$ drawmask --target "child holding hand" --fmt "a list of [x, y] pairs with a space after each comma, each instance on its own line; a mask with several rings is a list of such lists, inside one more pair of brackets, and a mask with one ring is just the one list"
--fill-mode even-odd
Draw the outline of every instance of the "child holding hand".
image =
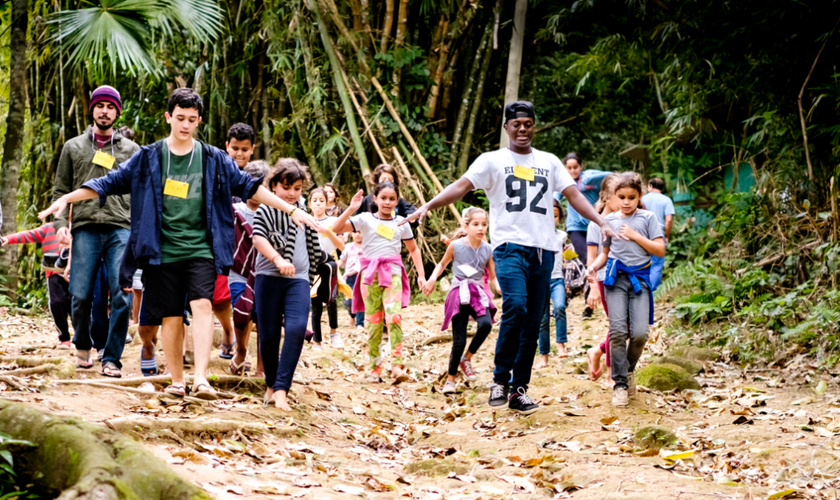
[[364, 311], [369, 325], [369, 352], [372, 370], [366, 380], [373, 382], [380, 381], [383, 360], [380, 354], [380, 347], [385, 321], [389, 324], [391, 346], [393, 355], [392, 376], [397, 383], [407, 380], [402, 361], [402, 318], [399, 310], [409, 305], [410, 289], [407, 275], [400, 253], [403, 244], [408, 250], [418, 274], [418, 285], [422, 288], [425, 283], [423, 263], [410, 224], [399, 225], [404, 218], [394, 212], [400, 198], [395, 183], [387, 181], [379, 183], [374, 189], [373, 200], [377, 208], [377, 212], [367, 212], [353, 216], [362, 204], [363, 191], [358, 191], [346, 211], [339, 216], [333, 226], [333, 231], [337, 233], [352, 231], [362, 233], [362, 255], [360, 259], [361, 269], [356, 280], [353, 293], [353, 312]]
[[[451, 394], [456, 392], [456, 378], [459, 367], [467, 380], [474, 381], [478, 379], [471, 365], [472, 356], [477, 352], [491, 331], [493, 318], [496, 312], [496, 308], [491, 300], [493, 296], [486, 279], [487, 274], [497, 290], [500, 290], [492, 257], [492, 248], [485, 240], [489, 220], [485, 211], [476, 207], [470, 207], [463, 212], [462, 221], [466, 236], [453, 241], [447, 248], [443, 257], [421, 290], [428, 296], [434, 290], [437, 279], [451, 261], [453, 265], [453, 277], [452, 286], [445, 300], [443, 324], [441, 330], [445, 332], [451, 320], [453, 342], [449, 363], [447, 380], [442, 390], [442, 394]], [[471, 316], [477, 323], [476, 333], [466, 353], [463, 353], [467, 343], [467, 324]]]
[[650, 279], [651, 255], [665, 256], [665, 245], [662, 229], [655, 214], [639, 207], [642, 194], [642, 186], [637, 174], [630, 172], [620, 175], [614, 195], [619, 210], [605, 217], [606, 223], [624, 239], [610, 238], [604, 243], [602, 252], [587, 270], [587, 279], [595, 279], [596, 272], [606, 266], [604, 282], [606, 294], [606, 303], [609, 309], [611, 370], [612, 378], [615, 383], [612, 404], [617, 407], [626, 407], [629, 403], [629, 396], [634, 395], [636, 390], [634, 372], [635, 367], [647, 341], [649, 325], [653, 323], [653, 299]]

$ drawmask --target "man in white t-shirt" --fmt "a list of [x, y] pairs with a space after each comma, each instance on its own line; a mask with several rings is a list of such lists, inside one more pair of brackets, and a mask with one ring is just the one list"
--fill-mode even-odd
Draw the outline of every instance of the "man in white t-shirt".
[[503, 296], [503, 313], [496, 347], [494, 378], [489, 403], [492, 407], [508, 404], [511, 410], [530, 415], [540, 407], [526, 394], [536, 349], [540, 324], [549, 296], [550, 278], [554, 263], [555, 252], [560, 250], [555, 235], [553, 207], [553, 192], [561, 192], [581, 215], [599, 224], [605, 236], [620, 237], [600, 217], [579, 191], [562, 163], [555, 155], [532, 148], [535, 120], [533, 104], [525, 100], [506, 104], [504, 127], [510, 138], [510, 147], [483, 154], [472, 164], [467, 173], [407, 218], [407, 222], [422, 220], [429, 211], [453, 203], [472, 190], [483, 189], [490, 203], [490, 225], [495, 265]]

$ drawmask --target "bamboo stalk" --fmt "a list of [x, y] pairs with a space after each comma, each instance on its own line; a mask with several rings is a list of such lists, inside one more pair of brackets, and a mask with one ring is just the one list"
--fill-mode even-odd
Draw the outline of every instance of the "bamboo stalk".
[[[456, 170], [456, 176], [460, 177], [467, 169], [470, 153], [472, 149], [472, 142], [475, 130], [475, 126], [482, 102], [484, 88], [493, 52], [492, 46], [488, 44], [484, 53], [478, 81], [465, 135], [461, 148]], [[492, 22], [487, 28], [488, 42], [493, 28]]]
[[416, 194], [417, 198], [421, 205], [425, 205], [426, 201], [422, 193], [413, 176], [411, 175], [400, 154], [396, 147], [392, 146], [392, 151], [397, 161], [397, 165], [401, 168], [401, 174], [409, 183]]
[[[426, 160], [421, 153], [416, 143], [398, 114], [392, 102], [378, 81], [376, 77], [372, 77], [371, 81], [381, 96], [392, 117], [397, 123], [401, 131], [407, 140], [426, 173], [431, 179], [438, 191], [438, 193], [443, 191], [443, 187], [440, 181], [434, 173]], [[449, 207], [456, 219], [460, 222], [462, 217], [453, 204], [450, 204]]]
[[468, 77], [462, 97], [452, 141], [452, 145], [450, 153], [449, 168], [450, 172], [455, 172], [457, 162], [462, 145], [462, 134], [469, 116], [471, 108], [475, 107], [472, 101], [472, 94], [477, 84], [476, 80], [481, 70], [483, 60], [483, 56], [486, 51], [490, 38], [491, 32], [488, 25], [483, 34]]
[[393, 26], [393, 22], [394, 0], [385, 0], [386, 4], [386, 9], [382, 33], [380, 48], [380, 53], [385, 53], [387, 48], [388, 38], [390, 36], [391, 30]]
[[[388, 163], [374, 135], [370, 125], [367, 120], [366, 116], [363, 109], [360, 105], [353, 91], [349, 91], [349, 96], [354, 106], [359, 114], [363, 124], [365, 127], [365, 131], [368, 135], [382, 163]], [[365, 169], [362, 169], [362, 174], [365, 181], [369, 188], [371, 187], [369, 184], [371, 177], [371, 172], [369, 168]], [[350, 86], [343, 68], [339, 68], [345, 85], [349, 90]]]
[[[338, 29], [351, 46], [357, 55], [357, 59], [362, 70], [367, 75], [371, 74], [364, 52], [344, 23], [339, 12], [334, 0], [322, 0], [326, 5], [331, 18]], [[354, 22], [357, 21], [356, 17], [358, 13], [354, 11]], [[352, 1], [351, 4], [355, 5]]]
[[344, 109], [348, 128], [357, 154], [360, 166], [363, 172], [369, 169], [368, 161], [366, 155], [357, 126], [355, 116], [352, 105], [348, 96], [348, 90], [341, 75], [341, 67], [337, 56], [320, 13], [314, 0], [307, 0], [312, 11], [315, 15], [324, 48], [328, 55], [333, 72], [333, 78]]
[[403, 141], [398, 138], [397, 143], [402, 154], [407, 159], [430, 192], [435, 192], [436, 189], [430, 178], [426, 174], [415, 158], [414, 154], [410, 152]]

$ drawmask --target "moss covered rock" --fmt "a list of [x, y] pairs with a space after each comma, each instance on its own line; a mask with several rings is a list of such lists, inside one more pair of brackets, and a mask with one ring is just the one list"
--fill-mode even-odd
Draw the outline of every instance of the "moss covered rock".
[[459, 463], [449, 459], [429, 459], [425, 460], [409, 462], [405, 467], [406, 472], [412, 474], [424, 475], [429, 477], [440, 476], [445, 476], [452, 472], [461, 475], [468, 473], [470, 468], [467, 465]]
[[721, 357], [718, 353], [712, 349], [708, 348], [692, 346], [680, 346], [672, 349], [668, 354], [672, 356], [703, 362], [708, 361], [716, 361]]
[[634, 438], [635, 444], [642, 449], [651, 449], [656, 450], [667, 447], [674, 443], [677, 439], [675, 433], [671, 430], [665, 427], [659, 426], [649, 426], [638, 429], [635, 433]]
[[665, 392], [666, 391], [692, 389], [700, 389], [698, 382], [685, 370], [680, 366], [669, 364], [651, 364], [637, 371], [635, 380], [637, 384], [653, 390]]
[[652, 364], [669, 364], [682, 367], [685, 371], [692, 375], [697, 375], [703, 370], [703, 366], [700, 362], [675, 356], [666, 355], [661, 357], [657, 358], [652, 361]]

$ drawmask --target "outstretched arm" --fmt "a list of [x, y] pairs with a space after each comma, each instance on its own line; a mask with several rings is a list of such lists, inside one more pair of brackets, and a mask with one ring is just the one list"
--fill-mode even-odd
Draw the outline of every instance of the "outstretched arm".
[[417, 221], [422, 224], [428, 211], [436, 209], [453, 203], [461, 199], [468, 193], [474, 189], [473, 183], [464, 177], [462, 177], [447, 187], [430, 201], [423, 205], [407, 218], [398, 224], [401, 225]]
[[454, 249], [451, 245], [447, 247], [444, 255], [426, 282], [421, 291], [427, 296], [431, 294], [434, 289], [437, 279], [450, 263], [454, 255]]
[[611, 226], [604, 221], [589, 202], [580, 192], [576, 186], [572, 185], [563, 190], [562, 193], [568, 200], [571, 206], [583, 217], [599, 225], [601, 229], [602, 237], [605, 242], [608, 237], [618, 238], [627, 240], [627, 238], [619, 235], [613, 230]]
[[49, 215], [54, 214], [58, 217], [62, 214], [68, 203], [72, 203], [85, 200], [97, 198], [98, 194], [92, 189], [83, 187], [60, 197], [48, 208], [38, 214], [40, 220], [46, 219]]
[[[265, 187], [261, 185], [252, 197], [256, 201], [277, 209], [287, 214], [291, 212], [295, 207], [286, 202], [275, 195]], [[302, 229], [304, 225], [308, 226], [317, 232], [321, 230], [321, 226], [316, 219], [302, 210], [294, 210], [291, 216], [292, 221]]]

